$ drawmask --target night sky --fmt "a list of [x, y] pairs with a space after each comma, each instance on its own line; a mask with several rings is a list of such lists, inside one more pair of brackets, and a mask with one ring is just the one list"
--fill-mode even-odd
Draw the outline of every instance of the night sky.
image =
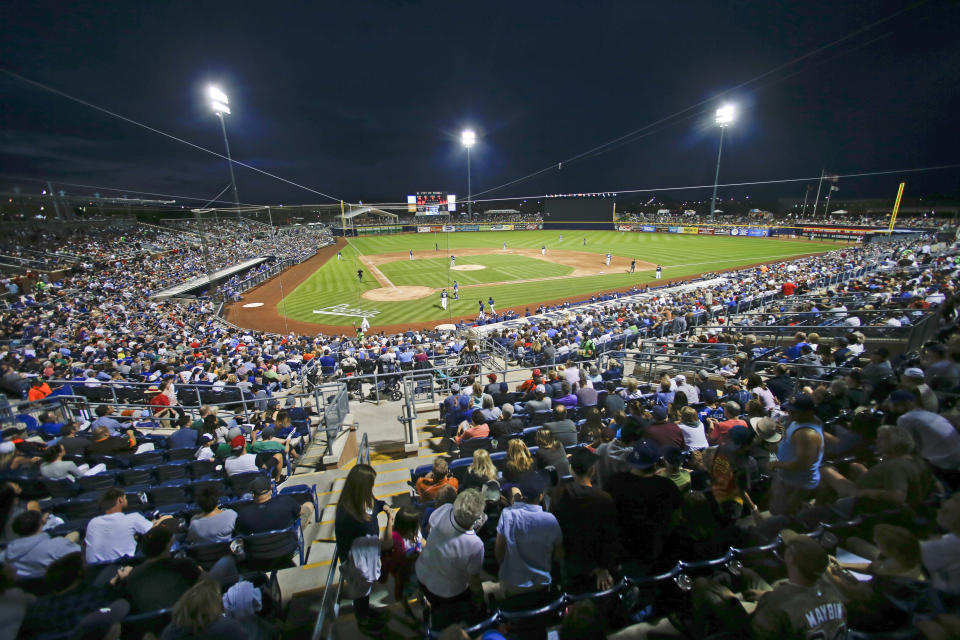
[[[480, 198], [712, 184], [719, 134], [711, 115], [723, 100], [737, 103], [740, 118], [725, 134], [720, 183], [817, 176], [822, 168], [839, 173], [960, 164], [960, 2], [928, 0], [871, 29], [855, 32], [913, 4], [900, 1], [840, 2], [820, 0], [635, 2], [65, 2], [11, 0], [0, 13], [0, 67], [221, 153], [224, 140], [203, 92], [213, 82], [231, 97], [227, 128], [234, 158], [346, 201], [399, 201], [419, 189], [466, 193], [466, 156], [458, 141], [461, 128], [474, 127], [480, 139], [471, 154], [474, 194], [552, 165], [553, 169]], [[0, 189], [39, 190], [38, 179], [95, 186], [104, 195], [142, 191], [210, 199], [230, 182], [225, 161], [0, 74]], [[239, 198], [246, 203], [329, 203], [329, 199], [237, 167]], [[960, 168], [905, 176], [909, 195], [960, 193]], [[842, 180], [840, 197], [892, 197], [901, 176]], [[727, 195], [763, 197], [802, 195], [804, 183], [726, 189]], [[697, 107], [592, 156], [555, 164], [700, 103]], [[782, 69], [719, 98], [722, 92], [783, 65]], [[705, 190], [658, 195], [663, 198], [710, 197]], [[852, 34], [848, 39], [790, 66], [786, 63]], [[96, 189], [62, 186], [69, 193], [91, 193]]]

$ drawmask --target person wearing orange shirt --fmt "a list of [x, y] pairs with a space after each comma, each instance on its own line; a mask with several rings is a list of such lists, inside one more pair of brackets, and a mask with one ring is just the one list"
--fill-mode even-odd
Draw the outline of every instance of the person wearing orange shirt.
[[450, 475], [447, 461], [442, 457], [438, 457], [434, 459], [432, 471], [419, 478], [416, 483], [416, 488], [420, 501], [423, 502], [434, 500], [438, 492], [445, 486], [451, 486], [457, 491], [459, 487], [457, 479]]
[[50, 395], [52, 391], [48, 384], [43, 379], [38, 377], [33, 379], [28, 393], [28, 400], [31, 402], [35, 402], [41, 400]]

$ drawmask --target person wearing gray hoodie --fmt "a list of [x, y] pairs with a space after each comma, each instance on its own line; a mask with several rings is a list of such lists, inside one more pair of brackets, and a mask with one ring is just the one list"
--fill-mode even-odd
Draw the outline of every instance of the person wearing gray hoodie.
[[39, 578], [44, 576], [49, 565], [58, 559], [71, 553], [79, 552], [82, 548], [76, 542], [64, 537], [53, 537], [42, 530], [47, 515], [37, 511], [28, 510], [23, 512], [14, 519], [12, 527], [18, 537], [9, 543], [3, 554], [2, 562], [14, 568], [18, 578]]

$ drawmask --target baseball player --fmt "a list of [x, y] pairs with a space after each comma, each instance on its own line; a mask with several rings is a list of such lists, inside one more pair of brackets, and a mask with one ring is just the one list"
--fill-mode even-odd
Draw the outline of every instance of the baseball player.
[[342, 261], [342, 253], [343, 252], [339, 251], [337, 253], [337, 259], [338, 261]]
[[541, 248], [541, 255], [544, 256], [545, 256], [545, 254], [546, 248], [544, 244]]
[[455, 257], [455, 255], [451, 255], [450, 258], [450, 267], [452, 268], [456, 266]]
[[661, 279], [662, 277], [662, 266], [658, 264], [656, 267], [656, 279]]
[[453, 294], [454, 300], [459, 300], [459, 287], [458, 282], [454, 279], [453, 286]]
[[495, 306], [495, 302], [491, 295], [487, 302], [491, 315], [496, 315]]
[[414, 260], [414, 257], [412, 249], [410, 250], [409, 251], [409, 260], [412, 261]]
[[448, 295], [445, 289], [441, 292], [440, 296], [440, 300], [442, 309], [446, 311], [447, 307]]
[[605, 257], [605, 263], [607, 267], [611, 264], [612, 254], [608, 252]]
[[363, 275], [363, 271], [362, 269], [358, 269], [357, 272], [357, 276], [360, 283], [362, 283]]
[[630, 269], [630, 273], [634, 273], [635, 272], [636, 264], [636, 259], [632, 259], [631, 262]]

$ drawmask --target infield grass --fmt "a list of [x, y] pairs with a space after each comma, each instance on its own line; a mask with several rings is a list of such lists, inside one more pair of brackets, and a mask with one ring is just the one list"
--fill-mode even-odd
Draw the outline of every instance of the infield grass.
[[[360, 322], [358, 317], [312, 313], [339, 304], [380, 313], [370, 320], [372, 327], [425, 321], [446, 322], [452, 317], [478, 313], [477, 299], [494, 298], [499, 312], [508, 308], [535, 309], [539, 302], [564, 298], [583, 299], [597, 292], [652, 282], [653, 271], [564, 278], [540, 282], [508, 282], [539, 277], [564, 276], [573, 270], [569, 267], [548, 262], [550, 250], [581, 251], [618, 256], [663, 265], [664, 278], [695, 275], [834, 249], [845, 245], [838, 243], [738, 237], [607, 231], [567, 231], [563, 233], [542, 231], [429, 233], [353, 238], [343, 252], [343, 261], [330, 260], [285, 297], [278, 305], [280, 315], [308, 322], [349, 327]], [[439, 294], [418, 300], [399, 302], [370, 301], [360, 297], [363, 292], [380, 286], [359, 260], [359, 256], [412, 251], [416, 258], [413, 262], [405, 259], [380, 265], [380, 270], [397, 286], [449, 287], [455, 279], [463, 286], [493, 282], [501, 283], [462, 289], [459, 302], [451, 299], [446, 312], [440, 308]], [[462, 248], [501, 249], [505, 241], [509, 248], [548, 248], [547, 261], [522, 256], [498, 254], [458, 257], [457, 264], [482, 264], [487, 268], [477, 271], [450, 271], [449, 256]], [[364, 283], [358, 282], [356, 271], [364, 268]]]

